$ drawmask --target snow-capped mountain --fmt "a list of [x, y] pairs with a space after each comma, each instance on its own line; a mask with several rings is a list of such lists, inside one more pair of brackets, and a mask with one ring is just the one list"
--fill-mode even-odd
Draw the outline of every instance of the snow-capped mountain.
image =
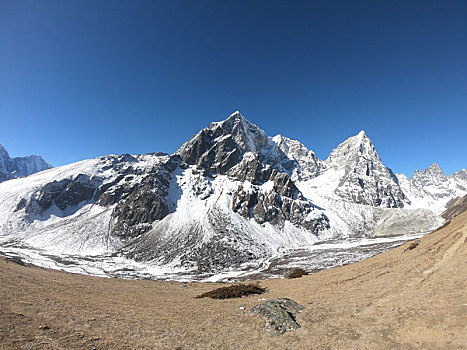
[[437, 164], [433, 163], [429, 168], [422, 171], [416, 170], [410, 180], [404, 174], [397, 174], [400, 186], [412, 204], [417, 207], [429, 209], [437, 213], [441, 213], [445, 209], [448, 202], [453, 199], [464, 196], [467, 192], [467, 170], [464, 169], [449, 176], [446, 176]]
[[0, 182], [10, 179], [24, 177], [32, 174], [38, 172], [51, 168], [51, 165], [39, 156], [37, 155], [33, 155], [25, 157], [20, 157], [10, 158], [9, 154], [2, 144], [0, 144]]
[[355, 136], [348, 138], [332, 151], [328, 158], [323, 162], [316, 160], [318, 171], [314, 171], [316, 177], [310, 177], [305, 186], [311, 189], [315, 189], [317, 195], [328, 196], [338, 199], [342, 199], [350, 202], [377, 207], [398, 208], [404, 207], [408, 202], [398, 183], [397, 179], [393, 172], [383, 164], [373, 144], [363, 130]]
[[430, 201], [440, 195], [443, 201], [467, 193], [465, 170], [444, 178], [437, 170], [423, 172], [410, 180], [396, 175], [383, 164], [372, 143], [363, 131], [340, 144], [324, 162], [301, 143], [282, 136], [268, 137], [264, 131], [244, 118], [238, 111], [223, 121], [212, 123], [185, 143], [172, 155], [157, 153], [142, 155], [111, 155], [83, 161], [0, 184], [0, 239], [6, 241], [14, 239], [47, 251], [81, 255], [94, 254], [115, 254], [156, 265], [175, 266], [194, 271], [218, 271], [247, 262], [269, 257], [284, 249], [309, 245], [319, 240], [355, 237], [388, 236], [429, 231], [444, 222], [437, 207], [435, 211], [423, 199]]

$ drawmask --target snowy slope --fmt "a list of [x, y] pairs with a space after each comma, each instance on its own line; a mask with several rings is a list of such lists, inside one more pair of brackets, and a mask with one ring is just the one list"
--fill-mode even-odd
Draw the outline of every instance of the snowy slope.
[[[47, 170], [24, 178], [11, 180], [0, 184], [0, 234], [3, 239], [13, 237], [18, 238], [34, 246], [56, 252], [83, 254], [99, 254], [115, 248], [121, 246], [121, 240], [109, 234], [109, 225], [111, 225], [111, 215], [116, 204], [106, 205], [99, 205], [96, 195], [98, 191], [112, 184], [107, 190], [107, 195], [122, 182], [127, 186], [135, 185], [139, 179], [122, 178], [122, 169], [126, 169], [129, 162], [122, 161], [126, 156], [106, 156]], [[137, 162], [130, 162], [133, 167], [143, 172], [168, 157], [147, 156], [140, 156]], [[43, 190], [61, 183], [67, 183], [66, 187], [60, 189], [59, 193], [54, 193], [52, 188], [49, 192]], [[47, 203], [47, 198], [54, 195], [51, 203]], [[87, 195], [89, 187], [91, 195]]]

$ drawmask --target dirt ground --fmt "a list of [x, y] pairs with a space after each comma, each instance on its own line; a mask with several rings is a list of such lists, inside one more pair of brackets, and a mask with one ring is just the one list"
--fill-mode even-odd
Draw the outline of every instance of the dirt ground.
[[[467, 349], [467, 258], [467, 211], [452, 220], [449, 225], [424, 237], [415, 249], [404, 251], [410, 243], [361, 262], [317, 273], [297, 279], [280, 279], [259, 281], [268, 291], [262, 295], [227, 300], [195, 299], [199, 294], [227, 284], [212, 284], [125, 280], [91, 277], [18, 264], [0, 259], [0, 349], [372, 349]], [[303, 328], [273, 338], [264, 331], [265, 318], [248, 315], [248, 310], [259, 303], [258, 298], [287, 297], [307, 307], [296, 319]]]

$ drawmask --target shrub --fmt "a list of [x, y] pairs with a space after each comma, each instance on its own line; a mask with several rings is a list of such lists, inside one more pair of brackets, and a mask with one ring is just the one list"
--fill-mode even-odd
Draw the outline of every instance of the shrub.
[[289, 279], [298, 278], [302, 277], [303, 276], [308, 274], [304, 269], [300, 268], [296, 268], [287, 273], [285, 277]]
[[238, 284], [227, 287], [223, 287], [215, 289], [197, 296], [196, 298], [202, 298], [209, 297], [215, 299], [219, 299], [238, 298], [254, 294], [261, 294], [265, 292], [266, 288], [261, 287], [256, 284]]

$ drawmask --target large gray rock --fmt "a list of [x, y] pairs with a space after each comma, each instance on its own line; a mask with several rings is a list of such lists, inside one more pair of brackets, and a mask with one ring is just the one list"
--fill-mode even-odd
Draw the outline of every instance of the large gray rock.
[[289, 330], [295, 330], [302, 327], [297, 322], [295, 316], [303, 311], [305, 307], [288, 298], [278, 298], [258, 305], [252, 308], [249, 312], [250, 315], [257, 315], [265, 317], [266, 319], [265, 331], [269, 333], [273, 336], [281, 335]]

